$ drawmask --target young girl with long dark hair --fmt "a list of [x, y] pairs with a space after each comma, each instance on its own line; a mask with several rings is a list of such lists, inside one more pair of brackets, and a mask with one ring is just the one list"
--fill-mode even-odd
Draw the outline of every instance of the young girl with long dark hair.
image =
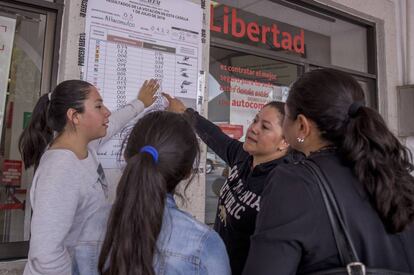
[[178, 209], [173, 195], [179, 182], [191, 178], [194, 162], [198, 159], [199, 149], [196, 136], [191, 126], [184, 116], [168, 112], [153, 112], [140, 119], [131, 132], [125, 147], [125, 154], [126, 166], [118, 186], [116, 199], [110, 217], [105, 239], [99, 261], [99, 269], [103, 275], [139, 275], [170, 274], [229, 275], [230, 271], [228, 259], [223, 242], [214, 230], [198, 222], [190, 215]]
[[31, 121], [20, 137], [19, 146], [26, 169], [35, 165], [35, 173], [30, 192], [30, 198], [33, 211], [31, 223], [31, 234], [28, 260], [24, 273], [26, 275], [54, 274], [58, 275], [85, 274], [98, 274], [97, 261], [111, 204], [108, 199], [108, 186], [103, 169], [98, 160], [96, 151], [99, 146], [118, 132], [132, 119], [154, 102], [153, 97], [159, 86], [155, 80], [145, 81], [137, 98], [113, 114], [106, 108], [96, 87], [86, 82], [78, 80], [69, 80], [61, 83], [51, 93], [41, 96], [34, 109]]
[[[243, 274], [255, 275], [274, 274], [304, 274], [323, 271], [334, 268], [344, 267], [343, 256], [339, 253], [336, 240], [318, 183], [320, 181], [304, 166], [310, 162], [316, 164], [332, 189], [333, 196], [339, 205], [339, 215], [343, 220], [355, 247], [355, 251], [361, 263], [355, 263], [353, 268], [349, 266], [349, 274], [366, 274], [352, 269], [364, 265], [370, 268], [394, 270], [414, 274], [414, 177], [409, 173], [414, 170], [410, 153], [391, 132], [378, 112], [364, 105], [364, 94], [362, 88], [354, 78], [342, 72], [330, 69], [321, 69], [306, 73], [292, 85], [286, 104], [286, 114], [283, 126], [284, 134], [292, 147], [304, 153], [307, 157], [306, 161], [275, 168], [269, 176], [262, 203], [246, 266]], [[377, 274], [397, 274], [392, 272], [374, 273]], [[334, 274], [346, 274], [344, 270]]]

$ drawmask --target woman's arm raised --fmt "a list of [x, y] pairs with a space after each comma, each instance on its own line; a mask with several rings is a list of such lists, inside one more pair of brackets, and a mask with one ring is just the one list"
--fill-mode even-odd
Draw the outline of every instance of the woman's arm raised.
[[190, 108], [187, 108], [179, 99], [173, 98], [169, 95], [163, 93], [169, 102], [169, 106], [168, 110], [177, 113], [183, 113], [189, 117], [197, 133], [206, 145], [210, 148], [221, 158], [229, 165], [232, 166], [235, 161], [237, 160], [240, 153], [244, 153], [242, 146], [243, 146], [242, 142], [235, 139], [231, 138], [227, 135], [216, 125], [207, 119], [202, 116], [197, 112]]

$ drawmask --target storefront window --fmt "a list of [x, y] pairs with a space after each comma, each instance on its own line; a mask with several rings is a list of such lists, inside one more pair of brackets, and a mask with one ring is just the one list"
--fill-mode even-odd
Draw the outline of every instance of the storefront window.
[[11, 4], [0, 4], [0, 134], [0, 255], [0, 259], [23, 257], [27, 251], [21, 251], [20, 245], [26, 249], [30, 234], [30, 226], [31, 210], [28, 193], [33, 175], [33, 169], [24, 169], [18, 147], [19, 136], [28, 124], [31, 118], [31, 113], [40, 95], [46, 91], [50, 90], [51, 84], [53, 49], [56, 14], [48, 11]]
[[367, 43], [368, 27], [356, 22], [346, 21], [337, 17], [325, 14], [292, 4], [296, 9], [286, 6], [288, 1], [247, 1], [222, 0], [218, 1], [212, 1], [211, 10], [212, 19], [210, 28], [212, 37], [221, 38], [284, 54], [304, 58], [307, 62], [325, 65], [331, 65], [368, 73], [368, 47]]
[[[247, 128], [258, 111], [269, 101], [286, 101], [290, 84], [302, 73], [304, 67], [247, 53], [215, 47], [210, 47], [210, 62], [208, 88], [209, 92], [208, 119], [217, 125], [227, 134], [231, 137], [243, 141]], [[224, 162], [212, 151], [208, 149], [206, 164], [206, 224], [213, 224], [214, 222], [219, 191], [226, 177], [227, 168]]]
[[[303, 72], [319, 68], [334, 68], [351, 74], [361, 85], [364, 91], [367, 104], [373, 108], [377, 108], [375, 28], [372, 23], [316, 3], [311, 4], [306, 1], [274, 0], [255, 1], [251, 0], [220, 0], [211, 2], [210, 31], [211, 42], [210, 53], [210, 72], [208, 86], [209, 94], [208, 119], [220, 126], [225, 133], [242, 141], [247, 128], [255, 114], [267, 101], [274, 100], [283, 101], [287, 98], [290, 86]], [[210, 224], [214, 223], [218, 195], [226, 177], [226, 167], [222, 161], [210, 151], [207, 155], [206, 198], [206, 223]]]

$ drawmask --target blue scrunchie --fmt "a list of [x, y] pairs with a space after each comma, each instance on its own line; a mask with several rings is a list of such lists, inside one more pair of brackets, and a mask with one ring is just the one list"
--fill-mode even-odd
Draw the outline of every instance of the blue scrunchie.
[[143, 152], [150, 154], [154, 160], [154, 161], [157, 165], [158, 161], [158, 151], [153, 146], [147, 145], [148, 146], [144, 146], [140, 149], [140, 153], [144, 153]]

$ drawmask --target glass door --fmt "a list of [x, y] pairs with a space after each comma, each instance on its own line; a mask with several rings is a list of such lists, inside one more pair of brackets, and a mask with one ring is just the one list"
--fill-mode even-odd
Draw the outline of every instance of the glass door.
[[27, 253], [27, 242], [30, 236], [30, 223], [31, 211], [28, 193], [33, 175], [33, 169], [25, 170], [18, 149], [19, 136], [30, 121], [32, 110], [40, 95], [50, 90], [52, 75], [52, 66], [56, 20], [57, 13], [39, 8], [27, 7], [15, 1], [14, 3], [0, 2], [0, 138], [0, 259], [25, 257]]

